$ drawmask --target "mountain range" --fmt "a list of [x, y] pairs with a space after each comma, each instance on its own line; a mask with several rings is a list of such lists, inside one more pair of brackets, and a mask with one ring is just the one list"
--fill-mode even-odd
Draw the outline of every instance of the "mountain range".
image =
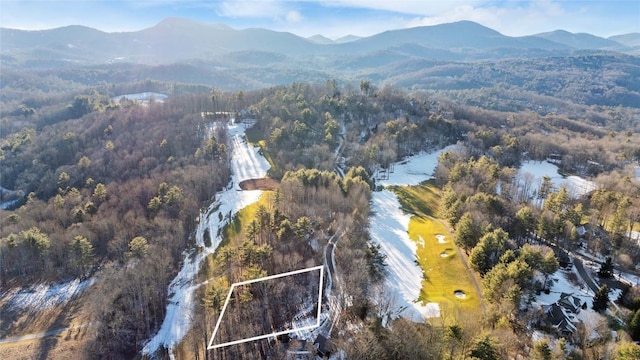
[[562, 30], [521, 37], [510, 37], [476, 23], [469, 21], [388, 31], [364, 38], [350, 36], [335, 40], [318, 35], [308, 38], [300, 37], [290, 33], [254, 28], [237, 30], [223, 24], [207, 24], [180, 18], [168, 18], [149, 28], [132, 32], [107, 33], [87, 27], [75, 25], [48, 30], [30, 31], [0, 28], [1, 58], [5, 66], [26, 67], [30, 66], [53, 67], [74, 64], [100, 64], [120, 62], [155, 65], [197, 60], [218, 60], [223, 62], [229, 54], [240, 52], [248, 55], [253, 52], [278, 54], [292, 61], [298, 60], [323, 62], [332, 59], [360, 59], [378, 56], [382, 53], [392, 53], [396, 57], [412, 58], [416, 57], [445, 60], [469, 60], [525, 57], [564, 56], [580, 51], [610, 51], [636, 55], [640, 55], [640, 34], [636, 33], [604, 38], [588, 34], [574, 34]]
[[[548, 103], [560, 99], [575, 103], [640, 108], [640, 33], [624, 34], [607, 38], [581, 33], [576, 34], [561, 30], [520, 37], [511, 37], [470, 21], [388, 31], [362, 38], [350, 36], [334, 40], [319, 35], [303, 38], [290, 33], [254, 28], [237, 30], [223, 24], [206, 24], [187, 19], [169, 18], [150, 28], [133, 32], [108, 33], [81, 26], [69, 26], [50, 30], [30, 31], [0, 28], [1, 99], [13, 99], [17, 93], [38, 87], [60, 91], [71, 87], [158, 82], [193, 84], [227, 90], [247, 90], [300, 82], [319, 83], [334, 79], [353, 85], [366, 78], [379, 87], [387, 85], [445, 93], [482, 107], [503, 110], [533, 109], [541, 113], [552, 112], [555, 106], [537, 107], [531, 100], [531, 94], [544, 97]], [[498, 89], [494, 94], [486, 89]]]

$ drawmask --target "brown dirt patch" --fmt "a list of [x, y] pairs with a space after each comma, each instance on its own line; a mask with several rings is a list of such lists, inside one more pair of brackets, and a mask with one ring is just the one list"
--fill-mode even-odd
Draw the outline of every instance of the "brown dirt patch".
[[279, 187], [279, 182], [273, 179], [269, 178], [262, 178], [258, 179], [251, 179], [240, 182], [239, 185], [242, 190], [274, 190]]
[[85, 357], [84, 353], [93, 336], [88, 333], [92, 330], [86, 328], [68, 330], [58, 335], [44, 338], [28, 340], [4, 344], [0, 344], [0, 358], [5, 359], [19, 360], [48, 359], [76, 359]]

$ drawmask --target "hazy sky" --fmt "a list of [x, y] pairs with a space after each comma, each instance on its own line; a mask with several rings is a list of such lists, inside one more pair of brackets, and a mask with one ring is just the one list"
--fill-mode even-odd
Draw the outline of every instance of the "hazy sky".
[[225, 23], [235, 28], [260, 27], [280, 31], [287, 31], [305, 37], [317, 34], [335, 38], [350, 34], [366, 36], [387, 30], [465, 20], [471, 20], [492, 28], [506, 35], [517, 36], [562, 29], [573, 32], [586, 32], [605, 37], [620, 34], [640, 31], [640, 0], [603, 0], [593, 1], [553, 0], [488, 1], [480, 0], [313, 0], [213, 0], [206, 1], [186, 0], [0, 0], [0, 26], [5, 27], [31, 30], [52, 28], [68, 25], [84, 25], [108, 32], [140, 30], [154, 25], [165, 17], [184, 17], [208, 23]]

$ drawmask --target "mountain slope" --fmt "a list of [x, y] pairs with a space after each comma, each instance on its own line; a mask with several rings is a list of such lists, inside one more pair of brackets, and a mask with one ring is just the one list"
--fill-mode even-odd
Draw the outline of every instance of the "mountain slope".
[[131, 62], [151, 64], [169, 63], [196, 58], [204, 59], [232, 52], [250, 50], [299, 54], [313, 50], [315, 44], [294, 34], [263, 29], [253, 29], [235, 30], [225, 25], [213, 24], [205, 24], [186, 19], [170, 18], [162, 21], [153, 27], [134, 32], [106, 33], [86, 27], [74, 26], [42, 31], [26, 31], [1, 28], [1, 33], [3, 53], [29, 57], [66, 58], [70, 61], [86, 61], [99, 63], [116, 58]]
[[321, 44], [324, 45], [328, 44], [332, 44], [335, 42], [334, 41], [322, 35], [318, 34], [312, 36], [307, 38], [310, 41], [317, 44]]
[[335, 43], [346, 43], [355, 41], [360, 39], [363, 38], [358, 36], [352, 35], [347, 35], [334, 40]]
[[621, 35], [612, 36], [607, 39], [609, 39], [630, 47], [639, 47], [640, 45], [640, 33], [631, 33], [627, 34], [623, 34]]
[[543, 38], [557, 43], [566, 45], [576, 49], [608, 49], [613, 50], [617, 49], [621, 50], [624, 46], [620, 43], [610, 39], [603, 38], [589, 34], [583, 33], [572, 33], [562, 30], [557, 30], [551, 32], [536, 34], [535, 37]]
[[432, 48], [447, 49], [482, 49], [513, 48], [524, 49], [528, 48], [549, 49], [568, 49], [565, 45], [559, 44], [549, 40], [532, 37], [509, 37], [489, 28], [470, 21], [461, 21], [453, 23], [388, 31], [358, 40], [345, 46], [354, 47], [359, 50], [379, 50], [383, 48], [409, 43], [414, 43]]
[[628, 47], [627, 53], [633, 55], [640, 55], [640, 33], [631, 33], [609, 37], [608, 39], [615, 41]]

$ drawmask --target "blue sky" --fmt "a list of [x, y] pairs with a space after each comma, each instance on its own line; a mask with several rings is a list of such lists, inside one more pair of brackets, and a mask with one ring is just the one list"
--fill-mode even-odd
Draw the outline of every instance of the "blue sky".
[[225, 23], [234, 28], [260, 27], [280, 31], [287, 31], [305, 37], [317, 34], [335, 38], [350, 34], [366, 36], [387, 30], [451, 22], [461, 20], [471, 20], [492, 28], [506, 35], [519, 36], [560, 29], [575, 32], [586, 32], [605, 37], [632, 32], [640, 32], [640, 0], [601, 0], [597, 1], [547, 0], [492, 1], [486, 0], [303, 0], [296, 1], [276, 0], [95, 0], [0, 0], [0, 26], [4, 27], [33, 30], [53, 28], [68, 25], [84, 25], [108, 32], [140, 30], [154, 25], [166, 17], [184, 17], [207, 23]]

